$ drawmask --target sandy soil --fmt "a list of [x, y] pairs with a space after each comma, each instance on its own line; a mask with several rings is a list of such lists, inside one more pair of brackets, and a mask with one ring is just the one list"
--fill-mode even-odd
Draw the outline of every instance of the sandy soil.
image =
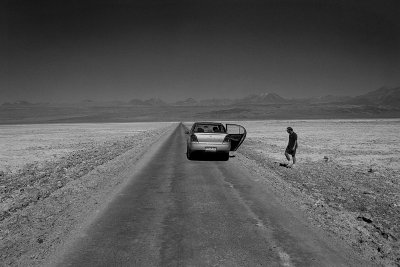
[[[344, 240], [367, 259], [377, 264], [388, 266], [400, 266], [400, 165], [398, 158], [400, 147], [400, 136], [398, 132], [400, 120], [336, 120], [316, 121], [274, 121], [240, 122], [248, 131], [248, 137], [237, 154], [246, 167], [268, 178], [272, 172], [275, 181], [267, 181], [282, 198], [304, 210], [313, 224]], [[288, 137], [285, 131], [287, 126], [292, 126], [299, 136], [298, 163], [295, 169], [282, 167], [279, 163], [287, 162], [283, 155]], [[325, 155], [329, 160], [324, 160]]]
[[[25, 266], [40, 265], [65, 239], [77, 227], [112, 195], [113, 191], [131, 176], [135, 163], [147, 150], [152, 144], [171, 130], [177, 124], [167, 123], [142, 124], [132, 123], [126, 124], [55, 125], [3, 126], [7, 131], [2, 132], [1, 146], [10, 148], [4, 156], [12, 159], [8, 164], [0, 176], [0, 259], [1, 265]], [[39, 153], [43, 147], [48, 153]], [[57, 156], [48, 157], [48, 154]], [[13, 126], [15, 130], [13, 135]]]

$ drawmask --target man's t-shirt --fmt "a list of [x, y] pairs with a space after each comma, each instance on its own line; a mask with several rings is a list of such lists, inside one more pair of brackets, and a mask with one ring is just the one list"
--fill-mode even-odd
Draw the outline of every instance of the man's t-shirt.
[[[295, 146], [295, 142], [297, 139], [297, 135], [294, 131], [293, 133], [289, 134], [289, 138], [288, 147], [291, 149], [293, 149], [294, 144]], [[297, 149], [297, 142], [296, 145], [294, 149]]]

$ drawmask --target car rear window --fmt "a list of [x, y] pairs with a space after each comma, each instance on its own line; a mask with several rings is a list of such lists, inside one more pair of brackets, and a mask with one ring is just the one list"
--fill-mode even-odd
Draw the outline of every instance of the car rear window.
[[195, 124], [194, 127], [193, 131], [196, 133], [202, 133], [200, 132], [211, 133], [224, 133], [226, 132], [225, 127], [221, 124]]

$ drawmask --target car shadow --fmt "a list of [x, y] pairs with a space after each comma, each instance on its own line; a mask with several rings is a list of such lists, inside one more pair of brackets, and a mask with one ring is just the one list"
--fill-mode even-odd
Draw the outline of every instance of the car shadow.
[[[194, 161], [227, 161], [227, 160], [224, 156], [212, 154], [208, 154], [202, 153], [200, 154], [198, 154], [192, 155], [192, 158], [187, 160]], [[186, 156], [186, 153], [185, 154]]]

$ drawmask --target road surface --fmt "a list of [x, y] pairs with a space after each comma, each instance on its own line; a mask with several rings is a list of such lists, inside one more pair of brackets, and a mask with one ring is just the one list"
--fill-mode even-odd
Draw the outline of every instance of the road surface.
[[184, 132], [184, 128], [181, 124], [165, 141], [140, 172], [134, 175], [127, 185], [58, 260], [57, 266], [353, 266], [361, 263], [345, 246], [332, 241], [308, 225], [296, 212], [282, 206], [268, 189], [253, 182], [246, 170], [237, 167], [236, 158], [232, 158], [228, 161], [208, 160], [189, 161], [186, 157], [186, 138]]

